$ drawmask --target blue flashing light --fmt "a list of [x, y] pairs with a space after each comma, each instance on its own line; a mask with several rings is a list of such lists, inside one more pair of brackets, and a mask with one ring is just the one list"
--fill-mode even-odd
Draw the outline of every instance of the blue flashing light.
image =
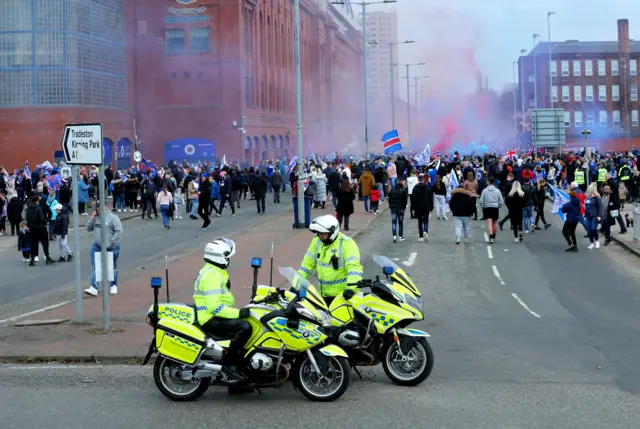
[[162, 286], [162, 278], [160, 277], [152, 277], [150, 283], [151, 288], [161, 288]]
[[251, 261], [251, 267], [254, 268], [261, 268], [262, 266], [262, 259], [260, 258], [252, 258]]
[[306, 290], [299, 290], [298, 293], [299, 298], [303, 299], [305, 298], [307, 294]]
[[387, 266], [383, 267], [383, 273], [386, 275], [390, 275], [394, 273], [394, 268], [390, 266]]

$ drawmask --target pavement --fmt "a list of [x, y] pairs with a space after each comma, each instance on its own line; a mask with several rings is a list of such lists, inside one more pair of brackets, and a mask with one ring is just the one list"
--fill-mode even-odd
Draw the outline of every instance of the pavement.
[[[512, 429], [517, 428], [638, 428], [640, 383], [639, 360], [640, 269], [634, 256], [615, 245], [587, 252], [585, 239], [580, 239], [580, 253], [566, 253], [558, 216], [548, 215], [552, 228], [526, 235], [523, 243], [514, 243], [510, 231], [498, 232], [497, 242], [490, 247], [485, 240], [485, 222], [472, 222], [472, 243], [455, 245], [452, 220], [430, 220], [429, 243], [418, 242], [416, 221], [406, 219], [406, 241], [392, 244], [389, 214], [380, 215], [357, 237], [367, 277], [381, 272], [371, 261], [372, 254], [384, 254], [406, 269], [423, 293], [426, 319], [412, 326], [429, 331], [436, 361], [432, 375], [417, 388], [404, 388], [390, 384], [380, 367], [365, 368], [362, 381], [354, 373], [352, 385], [341, 400], [326, 404], [311, 403], [288, 385], [279, 390], [265, 389], [262, 395], [228, 396], [225, 390], [212, 389], [198, 401], [185, 404], [174, 403], [164, 398], [153, 384], [150, 368], [124, 365], [26, 365], [11, 363], [0, 367], [0, 389], [4, 392], [0, 418], [6, 428], [29, 428], [39, 426], [44, 418], [52, 427], [85, 428], [173, 427], [178, 424], [190, 427], [244, 428], [254, 426], [258, 418], [262, 427], [321, 428], [352, 425], [371, 428], [395, 428], [412, 427]], [[233, 237], [244, 244], [255, 233], [254, 249], [242, 250], [236, 262], [255, 254], [264, 254], [261, 234], [276, 233], [276, 266], [299, 260], [301, 247], [291, 237], [301, 232], [288, 230], [276, 221]], [[15, 336], [27, 336], [24, 342], [1, 336], [3, 350], [57, 350], [56, 343], [69, 345], [73, 333], [51, 328], [60, 338], [55, 342], [36, 334], [43, 328], [7, 328]], [[112, 308], [123, 307], [122, 314], [137, 315], [133, 301], [150, 296], [145, 276], [140, 282], [141, 292], [126, 292], [114, 298]], [[238, 262], [232, 268], [233, 287], [240, 293], [246, 290], [247, 269]], [[190, 279], [171, 274], [177, 300], [189, 296]], [[117, 334], [93, 335], [116, 350], [122, 347]], [[141, 345], [150, 339], [150, 328], [136, 330]], [[24, 403], [39, 404], [21, 412]], [[84, 332], [84, 327], [67, 327]], [[267, 281], [263, 271], [259, 282]], [[182, 264], [199, 265], [189, 260]]]
[[[108, 296], [112, 332], [103, 332], [103, 298], [84, 298], [82, 302], [83, 324], [68, 323], [54, 326], [14, 326], [15, 322], [27, 319], [34, 321], [64, 319], [76, 320], [76, 306], [73, 283], [74, 275], [72, 264], [65, 263], [48, 266], [29, 267], [20, 262], [1, 291], [8, 299], [1, 308], [0, 331], [0, 360], [18, 361], [31, 358], [65, 360], [86, 360], [92, 357], [102, 360], [129, 361], [145, 355], [151, 331], [145, 320], [147, 311], [154, 299], [148, 282], [153, 275], [165, 278], [165, 253], [172, 256], [167, 261], [171, 302], [192, 302], [193, 283], [198, 272], [203, 265], [202, 252], [206, 243], [217, 236], [226, 236], [236, 241], [237, 251], [230, 268], [230, 277], [237, 302], [241, 305], [249, 302], [253, 273], [250, 263], [252, 257], [263, 257], [264, 265], [259, 277], [259, 284], [269, 284], [268, 269], [272, 243], [274, 251], [274, 285], [282, 285], [287, 281], [277, 273], [277, 266], [298, 267], [312, 237], [308, 230], [292, 230], [292, 208], [287, 204], [267, 206], [270, 214], [258, 216], [248, 201], [234, 218], [225, 213], [221, 218], [214, 218], [213, 227], [205, 232], [199, 229], [202, 221], [178, 220], [170, 230], [163, 230], [159, 221], [136, 220], [126, 224], [121, 248], [119, 292], [118, 296]], [[352, 216], [350, 236], [357, 236], [373, 221], [375, 216], [365, 214], [359, 204], [358, 211]], [[328, 209], [313, 209], [312, 216], [333, 213]], [[90, 264], [87, 256], [83, 261], [83, 272], [90, 275]], [[84, 249], [88, 248], [93, 240], [90, 236], [83, 238]], [[166, 299], [166, 288], [162, 288], [161, 299]], [[7, 252], [0, 252], [1, 259]]]

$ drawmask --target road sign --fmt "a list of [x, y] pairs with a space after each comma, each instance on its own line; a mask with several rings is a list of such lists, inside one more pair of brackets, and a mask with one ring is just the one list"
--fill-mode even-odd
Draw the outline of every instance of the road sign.
[[532, 142], [535, 147], [553, 147], [557, 148], [564, 147], [566, 143], [566, 134], [565, 113], [564, 109], [535, 109], [532, 113]]
[[141, 162], [142, 158], [141, 152], [139, 151], [135, 151], [134, 154], [134, 161], [137, 163]]
[[102, 124], [67, 124], [65, 128], [62, 143], [66, 163], [70, 165], [103, 165], [103, 149], [102, 128]]

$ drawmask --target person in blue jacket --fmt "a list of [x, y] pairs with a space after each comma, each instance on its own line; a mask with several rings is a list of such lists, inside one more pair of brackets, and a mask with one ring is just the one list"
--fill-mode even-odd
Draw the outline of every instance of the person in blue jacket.
[[89, 216], [86, 212], [86, 205], [89, 199], [89, 187], [86, 181], [86, 177], [83, 175], [81, 175], [78, 180], [78, 204], [79, 206], [78, 211], [80, 215], [85, 216]]
[[561, 210], [565, 215], [565, 222], [562, 231], [562, 233], [570, 247], [565, 250], [568, 252], [578, 252], [576, 236], [575, 234], [576, 228], [580, 220], [581, 212], [581, 205], [576, 193], [572, 191], [570, 194], [570, 201], [562, 206]]

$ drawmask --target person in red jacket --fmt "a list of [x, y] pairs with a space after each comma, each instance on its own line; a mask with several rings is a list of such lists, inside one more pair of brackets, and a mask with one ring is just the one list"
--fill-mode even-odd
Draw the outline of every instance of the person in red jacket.
[[372, 189], [371, 194], [371, 210], [374, 214], [378, 214], [379, 212], [379, 202], [381, 197], [381, 193], [380, 188], [383, 185], [379, 183]]

